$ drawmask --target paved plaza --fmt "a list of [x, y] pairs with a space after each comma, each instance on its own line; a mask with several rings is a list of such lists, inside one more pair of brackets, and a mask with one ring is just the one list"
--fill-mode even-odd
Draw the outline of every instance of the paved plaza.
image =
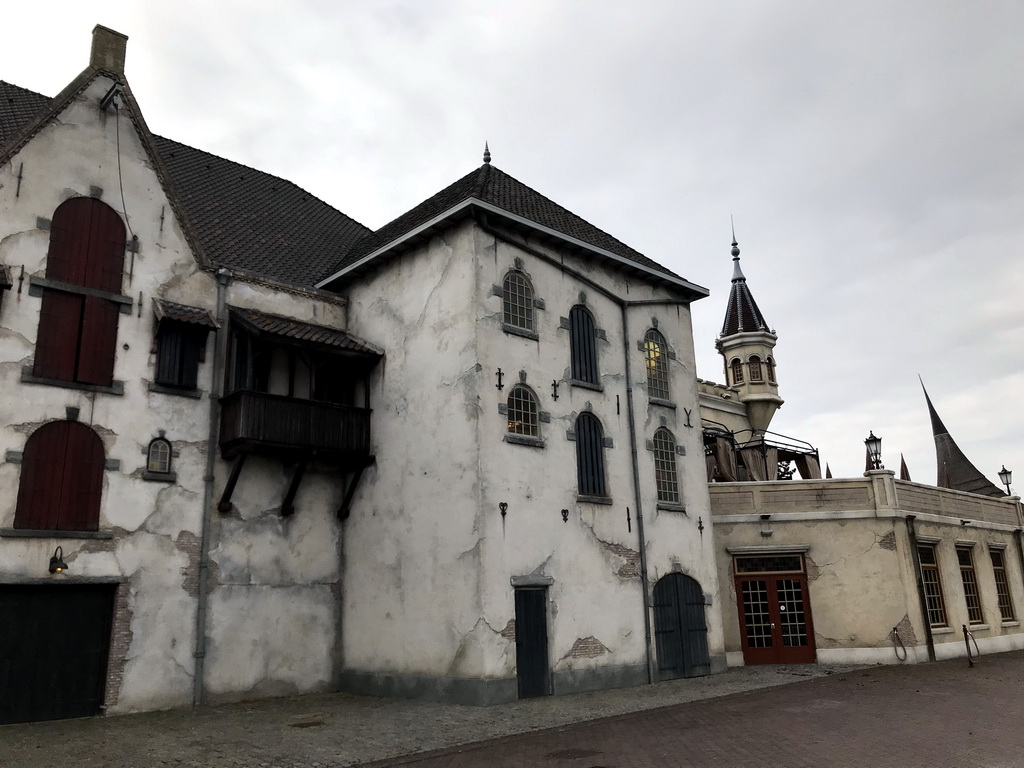
[[4, 768], [168, 766], [214, 768], [304, 768], [368, 764], [420, 768], [471, 766], [546, 766], [570, 768], [609, 768], [677, 766], [1024, 766], [1021, 720], [1024, 698], [1024, 651], [983, 658], [972, 670], [964, 659], [917, 666], [855, 668], [808, 666], [738, 668], [713, 677], [566, 697], [536, 699], [483, 708], [328, 694], [181, 711], [0, 727], [0, 763]]

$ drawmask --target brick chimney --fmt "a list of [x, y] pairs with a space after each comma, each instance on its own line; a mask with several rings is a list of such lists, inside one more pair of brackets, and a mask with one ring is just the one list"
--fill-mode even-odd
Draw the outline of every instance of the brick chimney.
[[93, 30], [93, 35], [90, 62], [90, 66], [118, 75], [124, 75], [127, 36], [101, 25], [96, 25]]

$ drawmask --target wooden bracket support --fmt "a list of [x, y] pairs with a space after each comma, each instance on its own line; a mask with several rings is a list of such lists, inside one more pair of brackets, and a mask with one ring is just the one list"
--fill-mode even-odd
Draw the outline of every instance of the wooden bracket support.
[[239, 477], [247, 455], [246, 453], [240, 453], [235, 459], [228, 479], [217, 507], [218, 511], [222, 513], [227, 513], [232, 509], [231, 498]]

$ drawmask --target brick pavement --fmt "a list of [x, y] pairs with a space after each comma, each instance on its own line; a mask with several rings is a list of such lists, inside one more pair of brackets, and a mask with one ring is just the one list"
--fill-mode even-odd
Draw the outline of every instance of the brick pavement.
[[690, 766], [1024, 766], [1017, 729], [1024, 689], [1024, 652], [987, 657], [971, 671], [963, 660], [915, 667], [880, 667], [856, 670], [815, 666], [739, 668], [713, 677], [566, 697], [545, 697], [485, 709], [329, 694], [183, 711], [0, 727], [0, 764], [3, 768], [171, 766], [178, 768], [322, 768], [373, 763], [382, 766], [555, 766], [564, 768]]

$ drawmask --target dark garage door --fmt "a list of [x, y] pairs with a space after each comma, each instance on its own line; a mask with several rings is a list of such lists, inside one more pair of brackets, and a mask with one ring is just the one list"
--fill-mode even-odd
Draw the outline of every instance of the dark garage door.
[[115, 585], [0, 585], [0, 724], [99, 715], [103, 701]]

